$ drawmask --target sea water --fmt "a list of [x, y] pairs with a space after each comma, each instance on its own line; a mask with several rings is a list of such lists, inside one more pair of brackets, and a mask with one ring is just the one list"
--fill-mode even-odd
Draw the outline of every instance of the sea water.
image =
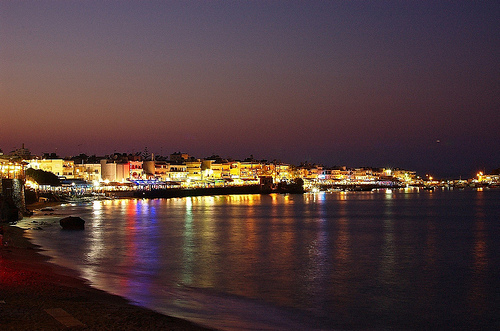
[[[438, 328], [487, 329], [500, 327], [500, 190], [435, 190], [402, 189], [367, 192], [340, 192], [297, 195], [234, 195], [145, 200], [107, 200], [84, 204], [68, 204], [56, 208], [53, 213], [40, 212], [20, 225], [26, 228], [28, 237], [43, 248], [53, 262], [74, 269], [94, 287], [125, 297], [137, 304], [165, 314], [184, 318], [206, 326], [226, 330], [293, 330]], [[57, 220], [68, 215], [79, 216], [86, 220], [85, 231], [62, 231]]]

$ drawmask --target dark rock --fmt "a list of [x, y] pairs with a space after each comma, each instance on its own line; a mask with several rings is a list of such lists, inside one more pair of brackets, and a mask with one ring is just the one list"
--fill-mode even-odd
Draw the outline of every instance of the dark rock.
[[68, 216], [60, 220], [60, 224], [63, 229], [68, 230], [84, 230], [84, 227], [85, 221], [79, 217]]
[[1, 206], [1, 211], [0, 220], [5, 222], [14, 223], [22, 219], [22, 214], [20, 210], [16, 207], [14, 206], [10, 206], [5, 205]]

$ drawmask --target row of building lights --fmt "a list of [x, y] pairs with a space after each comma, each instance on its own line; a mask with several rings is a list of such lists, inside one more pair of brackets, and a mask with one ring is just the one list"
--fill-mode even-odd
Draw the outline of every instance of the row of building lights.
[[19, 163], [7, 162], [3, 163], [0, 163], [0, 170], [1, 178], [11, 179], [22, 178], [24, 177], [24, 165]]

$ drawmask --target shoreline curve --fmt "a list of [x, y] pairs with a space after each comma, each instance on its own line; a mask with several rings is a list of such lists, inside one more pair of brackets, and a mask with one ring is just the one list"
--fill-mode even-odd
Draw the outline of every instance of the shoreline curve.
[[[77, 272], [49, 262], [49, 258], [39, 253], [41, 248], [33, 244], [24, 235], [24, 230], [18, 227], [6, 224], [0, 224], [3, 228], [0, 249], [0, 309], [1, 313], [0, 326], [2, 330], [65, 330], [69, 327], [81, 330], [140, 330], [151, 329], [174, 330], [212, 330], [185, 320], [165, 315], [146, 308], [135, 305], [126, 299], [92, 287], [83, 279], [78, 276]], [[54, 311], [60, 312], [61, 310], [69, 316], [63, 317], [54, 315]], [[80, 322], [75, 324], [63, 324], [72, 321]]]

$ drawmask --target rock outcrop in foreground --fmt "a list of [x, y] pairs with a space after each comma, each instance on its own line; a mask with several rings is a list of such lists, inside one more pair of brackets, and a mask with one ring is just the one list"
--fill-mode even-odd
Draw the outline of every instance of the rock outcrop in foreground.
[[66, 230], [84, 230], [84, 226], [85, 222], [82, 218], [79, 217], [69, 216], [60, 220], [60, 224], [63, 229]]

